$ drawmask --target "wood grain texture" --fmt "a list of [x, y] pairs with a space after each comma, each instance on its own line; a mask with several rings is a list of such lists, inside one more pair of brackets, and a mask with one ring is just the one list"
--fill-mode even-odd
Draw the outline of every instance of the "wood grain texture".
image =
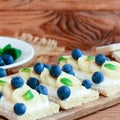
[[114, 39], [114, 38], [119, 36], [120, 34], [120, 12], [115, 12], [117, 11], [111, 12], [100, 12], [93, 11], [89, 12], [85, 11], [57, 11], [49, 10], [51, 11], [46, 10], [48, 11], [0, 11], [0, 34], [2, 35], [13, 36], [13, 35], [16, 31], [25, 32], [31, 33], [38, 36], [52, 38], [58, 40], [59, 44], [59, 45], [66, 46], [67, 49], [72, 49], [76, 47], [78, 47], [84, 50], [88, 50], [93, 48], [99, 45], [102, 45], [111, 43], [120, 42], [120, 39]]
[[118, 0], [1, 0], [0, 2], [1, 2], [0, 6], [0, 10], [9, 10], [7, 9], [12, 10], [120, 10], [120, 1]]

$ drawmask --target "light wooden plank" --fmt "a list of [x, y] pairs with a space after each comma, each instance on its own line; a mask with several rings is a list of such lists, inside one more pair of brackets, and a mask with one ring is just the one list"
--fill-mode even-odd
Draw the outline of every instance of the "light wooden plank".
[[87, 103], [83, 105], [67, 110], [64, 110], [59, 113], [56, 114], [46, 118], [42, 119], [43, 120], [71, 120], [81, 118], [84, 116], [85, 116], [98, 111], [112, 106], [117, 104], [120, 103], [120, 93], [113, 96], [108, 98], [106, 98], [102, 96], [97, 100], [89, 103]]
[[1, 5], [0, 3], [0, 10], [120, 10], [120, 0], [3, 0], [1, 2], [0, 0]]
[[104, 12], [98, 11], [100, 12], [92, 11], [93, 12], [74, 11], [68, 12], [70, 11], [55, 11], [49, 10], [51, 11], [46, 11], [42, 10], [44, 11], [1, 11], [0, 14], [0, 35], [7, 36], [13, 36], [14, 33], [18, 31], [21, 33], [22, 32], [26, 32], [41, 37], [45, 37], [52, 38], [57, 40], [59, 45], [62, 46], [66, 46], [67, 49], [72, 49], [76, 47], [78, 47], [84, 50], [90, 50], [94, 48], [99, 45], [109, 44], [115, 42], [120, 42], [120, 39], [112, 39], [115, 37], [120, 35], [119, 33], [120, 29], [120, 12]]

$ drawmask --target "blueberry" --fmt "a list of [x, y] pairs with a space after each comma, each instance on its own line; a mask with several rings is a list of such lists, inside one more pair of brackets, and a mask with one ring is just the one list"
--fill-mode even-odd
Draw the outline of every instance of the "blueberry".
[[75, 76], [75, 72], [72, 70], [73, 71], [69, 71], [68, 74]]
[[0, 77], [5, 77], [6, 75], [6, 70], [2, 68], [0, 68]]
[[35, 89], [37, 85], [38, 87], [39, 83], [39, 82], [37, 78], [33, 77], [29, 78], [27, 81], [27, 85], [31, 87], [33, 89]]
[[50, 69], [52, 67], [48, 64], [44, 64], [44, 67], [48, 69]]
[[53, 65], [52, 67], [51, 65], [50, 71], [50, 75], [53, 77], [58, 77], [61, 73], [62, 72], [61, 68], [57, 65]]
[[12, 55], [8, 54], [4, 54], [3, 57], [3, 59], [6, 65], [8, 65], [14, 63], [14, 57], [13, 59]]
[[44, 69], [44, 65], [41, 63], [36, 63], [34, 66], [34, 71], [38, 74], [40, 74]]
[[66, 86], [62, 86], [58, 88], [57, 93], [58, 97], [62, 100], [64, 100], [68, 98], [70, 96], [71, 92], [70, 88]]
[[5, 64], [3, 59], [0, 55], [0, 66], [4, 66]]
[[74, 59], [76, 60], [83, 55], [85, 54], [79, 49], [77, 48], [73, 50], [71, 54]]
[[64, 66], [63, 64], [62, 70], [67, 73], [73, 70], [72, 66], [69, 64], [65, 64]]
[[86, 79], [82, 81], [82, 84], [85, 88], [90, 89], [92, 85], [91, 81], [87, 79]]
[[96, 55], [95, 60], [96, 64], [101, 65], [106, 61], [106, 59], [105, 55], [101, 54], [97, 54], [99, 55]]
[[17, 76], [15, 77], [13, 77], [11, 81], [11, 83], [12, 87], [16, 89], [17, 88], [22, 87], [24, 85], [24, 81], [21, 77]]
[[46, 86], [42, 85], [38, 85], [35, 89], [39, 94], [48, 95], [48, 90]]
[[104, 81], [104, 77], [103, 73], [102, 73], [98, 71], [98, 72], [93, 73], [92, 77], [92, 81], [97, 84], [98, 84]]
[[2, 96], [2, 92], [0, 92], [0, 100]]
[[23, 115], [26, 111], [26, 106], [22, 103], [16, 103], [13, 108], [14, 112], [18, 115]]
[[110, 58], [106, 57], [106, 61], [110, 61]]

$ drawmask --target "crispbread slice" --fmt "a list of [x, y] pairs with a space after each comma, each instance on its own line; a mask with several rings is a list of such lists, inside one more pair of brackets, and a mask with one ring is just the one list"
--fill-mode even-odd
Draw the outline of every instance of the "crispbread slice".
[[93, 86], [92, 88], [96, 90], [102, 95], [108, 97], [114, 95], [118, 93], [120, 93], [120, 84], [118, 84], [114, 85], [105, 87], [101, 86]]
[[82, 104], [90, 102], [95, 100], [99, 98], [99, 94], [98, 91], [91, 89], [90, 88], [89, 93], [85, 94], [86, 93], [82, 94], [83, 90], [84, 89], [78, 89], [80, 93], [80, 95], [76, 95], [75, 97], [71, 97], [64, 100], [60, 100], [57, 96], [57, 92], [56, 88], [55, 88], [51, 86], [47, 86], [48, 90], [50, 91], [48, 96], [51, 102], [52, 101], [58, 104], [59, 104], [61, 109], [67, 109], [82, 105]]
[[[113, 84], [109, 86], [110, 85], [106, 86], [102, 86], [101, 84], [101, 86], [97, 84], [92, 84], [92, 89], [96, 90], [97, 91], [102, 95], [106, 97], [108, 97], [114, 95], [118, 93], [120, 93], [120, 81], [118, 84], [118, 79], [116, 84]], [[75, 70], [76, 74], [77, 74], [76, 77], [81, 80], [86, 79], [91, 79], [89, 80], [93, 81], [91, 80], [92, 74], [91, 75], [87, 73], [86, 73], [85, 72], [83, 77], [83, 73], [81, 76], [81, 71]], [[86, 75], [86, 76], [85, 78], [85, 73]], [[114, 79], [113, 82], [115, 81]]]
[[106, 55], [109, 55], [114, 51], [120, 50], [120, 43], [116, 43], [112, 44], [101, 46], [96, 47], [96, 52], [98, 53], [102, 53]]
[[62, 100], [58, 99], [53, 96], [50, 97], [50, 100], [55, 102], [59, 104], [60, 105], [62, 109], [67, 109], [81, 105], [85, 103], [87, 103], [95, 100], [99, 98], [99, 93], [96, 91], [91, 89], [90, 93], [86, 95], [82, 96], [80, 96], [66, 100]]
[[32, 113], [30, 112], [25, 114], [21, 116], [17, 116], [11, 108], [12, 108], [12, 104], [9, 103], [11, 102], [5, 99], [2, 99], [0, 102], [0, 115], [1, 115], [10, 120], [34, 120], [42, 118], [48, 116], [53, 115], [51, 114], [59, 112], [59, 105], [55, 103], [51, 102], [50, 101], [49, 106], [44, 108], [40, 110], [33, 111]]
[[120, 62], [120, 51], [115, 51], [112, 53], [112, 56], [115, 60], [116, 58], [116, 61]]

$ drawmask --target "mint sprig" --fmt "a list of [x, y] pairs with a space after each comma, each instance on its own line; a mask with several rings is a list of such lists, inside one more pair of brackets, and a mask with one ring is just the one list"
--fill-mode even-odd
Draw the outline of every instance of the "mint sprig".
[[65, 61], [66, 62], [67, 60], [68, 59], [62, 56], [58, 58], [58, 63], [62, 62], [60, 61]]
[[27, 90], [25, 94], [24, 92], [23, 98], [27, 101], [28, 101], [34, 98], [34, 95], [31, 90], [28, 90], [28, 92]]
[[30, 72], [31, 69], [27, 67], [23, 68], [22, 67], [21, 72]]
[[22, 52], [20, 49], [15, 48], [10, 45], [12, 44], [7, 44], [4, 48], [0, 48], [0, 55], [2, 55], [7, 54], [7, 53], [12, 55], [14, 59], [15, 60], [19, 58], [21, 56]]
[[103, 67], [107, 67], [105, 68], [112, 70], [116, 70], [117, 68], [118, 67], [114, 65], [109, 63], [107, 63], [103, 65], [105, 66]]
[[61, 83], [62, 83], [67, 86], [72, 86], [72, 81], [67, 78], [62, 78], [60, 79]]
[[94, 60], [95, 58], [95, 56], [88, 56], [87, 59], [90, 60]]

